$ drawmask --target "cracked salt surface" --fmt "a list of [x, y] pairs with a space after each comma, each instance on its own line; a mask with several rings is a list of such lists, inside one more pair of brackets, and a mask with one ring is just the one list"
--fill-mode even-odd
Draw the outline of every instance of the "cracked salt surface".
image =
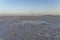
[[0, 40], [35, 40], [33, 39], [38, 40], [59, 40], [60, 38], [59, 39], [60, 35], [60, 31], [58, 32], [57, 30], [59, 30], [59, 29], [56, 30], [57, 26], [57, 25], [50, 23], [49, 23], [45, 21], [33, 21], [29, 20], [27, 21], [23, 21], [19, 23], [17, 23], [14, 25], [12, 25], [12, 21], [10, 20], [11, 21], [6, 21], [5, 24], [1, 25], [0, 28]]

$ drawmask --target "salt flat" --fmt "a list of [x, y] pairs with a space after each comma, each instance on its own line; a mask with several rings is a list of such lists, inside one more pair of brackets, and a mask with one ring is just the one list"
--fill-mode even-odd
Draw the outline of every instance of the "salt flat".
[[[35, 16], [35, 18], [34, 20], [32, 16], [0, 16], [0, 40], [60, 40], [60, 16]], [[41, 24], [38, 23], [43, 23]], [[39, 21], [38, 22], [38, 20], [39, 20]], [[33, 23], [33, 24], [32, 25], [32, 23]], [[46, 25], [46, 23], [47, 23], [47, 24]], [[23, 24], [25, 25], [22, 25]], [[36, 24], [37, 24], [37, 25], [36, 26]]]

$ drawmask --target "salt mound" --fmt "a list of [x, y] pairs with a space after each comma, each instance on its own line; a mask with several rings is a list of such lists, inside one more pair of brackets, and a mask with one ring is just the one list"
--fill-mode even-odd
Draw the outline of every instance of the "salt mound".
[[48, 22], [44, 21], [33, 21], [29, 20], [31, 21], [21, 21], [23, 22], [20, 24], [24, 25], [32, 25], [30, 24], [34, 25], [38, 25], [45, 24], [50, 24]]

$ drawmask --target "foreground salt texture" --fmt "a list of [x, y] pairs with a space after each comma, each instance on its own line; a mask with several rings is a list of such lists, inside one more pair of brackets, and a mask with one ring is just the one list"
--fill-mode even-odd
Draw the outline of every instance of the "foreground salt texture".
[[6, 22], [2, 25], [0, 25], [0, 40], [60, 40], [60, 29], [56, 27], [57, 26], [51, 23], [49, 23], [45, 21], [35, 21], [29, 20], [25, 21], [24, 19], [24, 21], [13, 24], [11, 22], [13, 21], [4, 21]]

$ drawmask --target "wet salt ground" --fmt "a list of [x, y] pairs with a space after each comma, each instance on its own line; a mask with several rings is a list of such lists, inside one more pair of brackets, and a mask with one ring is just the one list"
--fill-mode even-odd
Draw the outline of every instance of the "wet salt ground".
[[0, 26], [0, 40], [60, 40], [60, 28], [56, 26], [59, 26], [57, 25], [52, 25], [54, 24], [48, 25], [24, 25], [24, 26], [20, 23], [22, 22], [15, 23], [11, 23], [15, 20], [11, 19], [13, 20], [4, 20], [0, 21], [3, 22]]

